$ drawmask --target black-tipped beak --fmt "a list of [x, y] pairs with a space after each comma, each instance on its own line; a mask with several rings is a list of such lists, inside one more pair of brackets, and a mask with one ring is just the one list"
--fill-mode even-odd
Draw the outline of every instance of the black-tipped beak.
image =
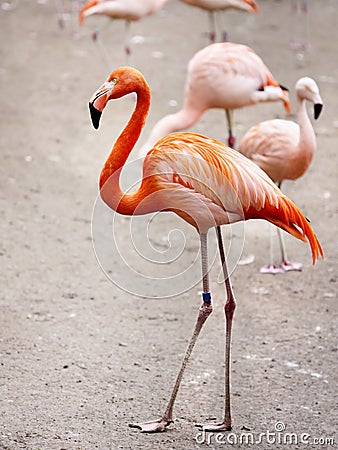
[[93, 106], [93, 103], [89, 102], [89, 107], [92, 124], [95, 129], [97, 129], [99, 128], [100, 120], [102, 112], [97, 109]]
[[285, 91], [289, 92], [289, 89], [286, 87], [282, 85], [279, 85], [282, 90]]
[[316, 119], [320, 116], [323, 106], [321, 103], [316, 103], [314, 106], [314, 119]]

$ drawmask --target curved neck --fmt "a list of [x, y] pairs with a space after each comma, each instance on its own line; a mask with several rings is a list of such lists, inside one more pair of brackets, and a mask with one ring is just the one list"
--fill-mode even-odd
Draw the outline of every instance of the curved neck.
[[310, 163], [312, 159], [314, 153], [316, 149], [316, 139], [314, 131], [309, 117], [306, 108], [306, 100], [304, 99], [297, 98], [297, 106], [296, 112], [298, 124], [300, 128], [299, 150], [307, 154], [309, 160], [308, 163]]
[[144, 126], [146, 118], [148, 114], [150, 105], [150, 90], [147, 84], [145, 83], [135, 90], [137, 97], [136, 105], [132, 115], [124, 129], [115, 144], [101, 172], [99, 184], [101, 197], [108, 206], [119, 213], [129, 215], [133, 213], [138, 204], [140, 195], [140, 189], [132, 193], [125, 193], [121, 190], [120, 183], [120, 179], [121, 171], [128, 157], [136, 143]]

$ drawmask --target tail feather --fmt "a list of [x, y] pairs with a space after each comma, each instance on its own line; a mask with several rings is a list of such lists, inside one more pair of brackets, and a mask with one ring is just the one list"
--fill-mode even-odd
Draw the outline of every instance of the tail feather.
[[84, 21], [85, 15], [85, 11], [86, 11], [90, 8], [96, 5], [98, 2], [97, 0], [87, 1], [86, 3], [81, 10], [78, 17], [79, 25], [82, 25]]
[[306, 242], [308, 241], [311, 248], [312, 256], [312, 264], [314, 265], [319, 256], [324, 260], [324, 253], [318, 239], [309, 223], [309, 222], [299, 209], [290, 199], [283, 195], [284, 196], [279, 197], [279, 202], [277, 206], [269, 203], [265, 205], [262, 209], [258, 211], [251, 208], [245, 215], [248, 218], [259, 218], [267, 220], [300, 240]]
[[283, 100], [283, 104], [287, 115], [290, 115], [291, 113], [291, 106], [288, 95], [288, 90], [286, 87], [282, 86], [275, 80], [271, 74], [267, 76], [266, 84], [269, 86], [281, 87], [282, 91], [285, 91], [285, 95]]

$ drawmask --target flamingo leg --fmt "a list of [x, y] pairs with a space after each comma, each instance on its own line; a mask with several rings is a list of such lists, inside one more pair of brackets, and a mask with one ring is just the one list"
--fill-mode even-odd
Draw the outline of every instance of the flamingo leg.
[[[309, 37], [308, 28], [308, 0], [292, 0], [291, 4], [292, 6], [292, 20], [293, 24], [292, 27], [292, 36], [290, 44], [290, 48], [294, 50], [306, 50], [309, 48], [309, 44], [308, 35]], [[299, 37], [300, 40], [299, 42], [296, 30], [300, 20], [303, 22], [301, 24], [303, 29], [301, 31]], [[303, 20], [299, 18], [299, 14], [304, 15]], [[304, 42], [301, 42], [302, 38]]]
[[302, 265], [301, 263], [288, 261], [288, 259], [286, 253], [286, 249], [282, 231], [278, 228], [277, 229], [280, 245], [281, 253], [281, 257], [282, 259], [280, 267], [281, 267], [282, 271], [286, 272], [291, 271], [301, 271], [302, 269]]
[[274, 264], [273, 253], [273, 235], [274, 227], [271, 223], [270, 226], [270, 243], [269, 247], [270, 255], [270, 262], [266, 265], [260, 268], [260, 273], [267, 274], [273, 274], [282, 273], [285, 271], [281, 268]]
[[227, 299], [224, 308], [226, 322], [225, 341], [225, 405], [224, 418], [223, 422], [216, 424], [208, 424], [203, 427], [205, 431], [224, 431], [231, 430], [232, 426], [231, 411], [230, 384], [230, 370], [231, 338], [233, 318], [236, 306], [236, 302], [232, 288], [227, 266], [223, 243], [221, 231], [221, 227], [217, 227], [216, 230], [222, 267], [224, 276]]
[[304, 41], [302, 45], [303, 49], [304, 50], [308, 50], [310, 46], [309, 41], [309, 30], [308, 11], [308, 1], [306, 0], [301, 0], [301, 9], [303, 13], [305, 16], [305, 18], [303, 22], [304, 24]]
[[215, 15], [214, 11], [209, 11], [209, 15], [208, 13], [209, 19], [209, 30], [210, 28], [209, 36], [210, 42], [213, 43], [216, 41], [216, 24]]
[[[223, 28], [222, 33], [222, 38], [223, 42], [227, 42], [228, 40], [228, 33], [225, 28], [224, 30]], [[224, 15], [226, 15], [225, 11], [220, 10], [222, 11], [219, 12], [219, 16], [221, 16], [223, 18]], [[223, 23], [223, 20], [222, 21]], [[224, 21], [225, 23], [225, 20]]]
[[55, 0], [55, 5], [57, 13], [58, 23], [60, 28], [63, 29], [65, 25], [64, 21], [64, 17], [65, 11], [64, 4], [62, 0]]
[[233, 110], [227, 109], [225, 110], [228, 127], [228, 134], [229, 132], [228, 141], [228, 146], [232, 148], [236, 147], [235, 146], [235, 138], [233, 134]]
[[199, 310], [197, 319], [194, 331], [189, 343], [179, 372], [177, 377], [166, 409], [161, 419], [142, 423], [137, 423], [128, 425], [131, 427], [139, 428], [143, 432], [157, 432], [164, 431], [173, 421], [173, 408], [183, 376], [186, 367], [200, 332], [206, 320], [212, 312], [212, 308], [211, 297], [209, 289], [209, 273], [207, 247], [207, 233], [200, 234], [201, 244], [202, 270], [203, 282], [203, 295], [202, 293], [203, 302]]
[[129, 20], [126, 20], [125, 24], [126, 28], [125, 41], [124, 47], [126, 55], [126, 61], [127, 65], [130, 65], [131, 49], [130, 41], [131, 39], [131, 25]]
[[[302, 265], [301, 263], [293, 262], [288, 261], [284, 239], [282, 230], [278, 227], [277, 230], [280, 245], [281, 257], [281, 263], [280, 267], [283, 272], [294, 271], [301, 271], [302, 269]], [[282, 182], [280, 181], [278, 184], [279, 189], [281, 189]]]
[[93, 31], [92, 36], [93, 41], [96, 42], [99, 48], [102, 58], [107, 66], [108, 67], [112, 66], [111, 65], [111, 61], [110, 56], [105, 45], [104, 45], [103, 41], [101, 37], [103, 31], [108, 28], [111, 24], [113, 19], [109, 19], [101, 28], [97, 28]]

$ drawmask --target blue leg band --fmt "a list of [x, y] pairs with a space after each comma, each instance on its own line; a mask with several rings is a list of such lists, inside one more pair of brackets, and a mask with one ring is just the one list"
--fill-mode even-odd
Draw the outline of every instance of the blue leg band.
[[209, 292], [203, 292], [202, 295], [203, 301], [207, 303], [210, 303], [211, 301], [211, 293]]

